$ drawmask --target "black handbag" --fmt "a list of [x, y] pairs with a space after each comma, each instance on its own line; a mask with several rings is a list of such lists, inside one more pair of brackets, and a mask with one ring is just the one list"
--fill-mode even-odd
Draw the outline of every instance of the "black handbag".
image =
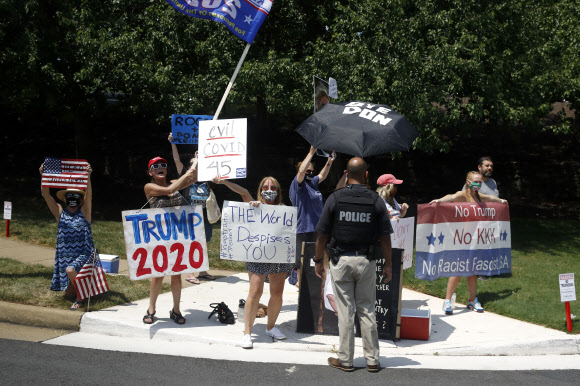
[[234, 316], [232, 312], [229, 308], [223, 301], [219, 303], [211, 303], [210, 306], [214, 308], [208, 317], [209, 320], [213, 315], [217, 313], [219, 321], [223, 324], [234, 324], [235, 320]]

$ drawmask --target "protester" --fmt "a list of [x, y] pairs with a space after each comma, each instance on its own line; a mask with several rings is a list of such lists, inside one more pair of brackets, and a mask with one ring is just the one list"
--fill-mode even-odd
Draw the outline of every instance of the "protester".
[[[187, 201], [178, 191], [190, 185], [197, 180], [197, 169], [193, 168], [188, 169], [178, 180], [167, 182], [167, 161], [160, 157], [155, 157], [150, 160], [148, 164], [148, 173], [151, 178], [151, 182], [147, 183], [144, 187], [144, 191], [151, 208], [159, 208], [188, 205]], [[173, 307], [170, 313], [170, 317], [176, 324], [184, 324], [186, 320], [182, 315], [180, 311], [180, 303], [182, 282], [181, 281], [181, 275], [171, 275], [171, 289], [173, 297]], [[150, 292], [150, 303], [146, 314], [143, 318], [143, 323], [147, 324], [151, 324], [155, 321], [156, 307], [156, 301], [161, 289], [163, 277], [156, 277], [151, 279]]]
[[[245, 327], [241, 347], [248, 349], [254, 348], [251, 338], [251, 332], [256, 316], [266, 277], [267, 274], [269, 278], [270, 299], [268, 305], [266, 335], [278, 340], [286, 339], [286, 337], [275, 325], [282, 306], [282, 297], [286, 276], [292, 269], [292, 263], [263, 263], [247, 262], [246, 267], [249, 277], [250, 287], [244, 310], [244, 319]], [[248, 190], [234, 183], [222, 179], [218, 174], [212, 181], [217, 184], [223, 184], [241, 196], [243, 201], [257, 208], [260, 204], [277, 205], [282, 205], [282, 195], [280, 185], [274, 177], [264, 177], [258, 186], [258, 201], [254, 201]]]
[[379, 186], [376, 191], [384, 201], [388, 211], [390, 219], [396, 219], [397, 221], [401, 218], [405, 216], [409, 206], [405, 202], [400, 206], [395, 197], [397, 190], [397, 185], [402, 184], [404, 181], [396, 179], [394, 175], [390, 174], [383, 174], [378, 178], [377, 183]]
[[376, 291], [375, 287], [376, 263], [372, 246], [379, 242], [385, 262], [383, 270], [384, 282], [388, 283], [392, 279], [391, 245], [390, 234], [393, 232], [385, 205], [378, 195], [366, 187], [368, 177], [367, 164], [362, 158], [354, 157], [347, 163], [347, 185], [333, 193], [326, 202], [317, 228], [318, 236], [316, 248], [315, 269], [317, 276], [322, 277], [324, 254], [328, 246], [331, 273], [337, 309], [340, 344], [337, 358], [332, 357], [328, 358], [328, 365], [344, 371], [354, 371], [353, 363], [354, 355], [354, 312], [359, 317], [363, 346], [363, 351], [367, 364], [367, 370], [371, 372], [379, 372], [379, 346], [375, 312]]
[[[93, 255], [95, 249], [91, 231], [92, 199], [92, 190], [91, 177], [92, 169], [89, 163], [86, 169], [88, 175], [87, 188], [86, 192], [78, 189], [59, 190], [56, 195], [59, 200], [65, 203], [65, 209], [50, 195], [50, 188], [41, 186], [41, 194], [58, 223], [54, 271], [51, 283], [50, 289], [54, 291], [64, 291], [67, 298], [75, 299], [69, 310], [77, 310], [82, 304], [82, 300], [78, 297], [74, 280], [81, 269]], [[44, 162], [39, 169], [41, 176], [44, 170]]]
[[[201, 205], [203, 213], [206, 242], [209, 243], [212, 237], [213, 231], [212, 225], [208, 220], [206, 205], [207, 200], [210, 195], [211, 190], [207, 182], [197, 182], [181, 190], [181, 195], [187, 199], [191, 205]], [[176, 144], [172, 143], [173, 139], [173, 135], [170, 132], [168, 140], [171, 144], [173, 158], [179, 175], [183, 175], [184, 166], [179, 155]], [[213, 276], [206, 271], [200, 271], [197, 278], [194, 273], [188, 274], [185, 280], [192, 284], [200, 284], [199, 277], [208, 280], [216, 280]], [[189, 168], [197, 161], [197, 151], [194, 157], [190, 159]]]
[[[305, 158], [297, 166], [297, 174], [294, 178], [291, 184], [289, 193], [292, 204], [297, 207], [297, 222], [296, 251], [301, 251], [303, 242], [316, 242], [316, 227], [323, 209], [323, 200], [322, 195], [318, 188], [319, 184], [326, 179], [335, 158], [333, 154], [328, 159], [325, 165], [318, 175], [315, 175], [315, 167], [312, 159], [317, 150], [313, 146]], [[291, 280], [295, 275], [300, 278], [300, 273], [296, 271], [300, 269], [300, 253], [297, 253], [296, 265], [292, 273]]]
[[[483, 179], [482, 175], [477, 171], [472, 171], [467, 174], [465, 184], [465, 190], [456, 192], [456, 193], [447, 195], [439, 199], [432, 200], [430, 204], [445, 202], [496, 202], [507, 203], [507, 201], [491, 195], [479, 193]], [[477, 274], [466, 278], [468, 287], [469, 297], [467, 308], [482, 313], [484, 309], [476, 297], [477, 279]], [[443, 305], [444, 312], [449, 315], [453, 314], [453, 309], [451, 306], [451, 298], [457, 287], [462, 277], [450, 277], [448, 281], [446, 296]]]

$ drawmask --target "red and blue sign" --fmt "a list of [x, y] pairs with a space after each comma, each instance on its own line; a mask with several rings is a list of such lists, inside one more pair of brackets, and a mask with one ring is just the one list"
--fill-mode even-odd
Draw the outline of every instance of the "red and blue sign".
[[511, 237], [509, 208], [507, 204], [495, 203], [466, 203], [451, 203], [423, 204], [418, 206], [416, 241], [415, 277], [431, 281], [441, 277], [461, 276], [466, 277], [476, 275], [490, 276], [511, 272]]
[[259, 29], [266, 18], [272, 6], [273, 0], [165, 0], [180, 12], [188, 16], [216, 21], [223, 24], [235, 35], [248, 43], [252, 43]]

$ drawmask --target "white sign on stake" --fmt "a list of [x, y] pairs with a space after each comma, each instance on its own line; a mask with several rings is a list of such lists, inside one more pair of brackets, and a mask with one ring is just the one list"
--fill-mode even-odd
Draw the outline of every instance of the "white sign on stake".
[[202, 207], [199, 205], [138, 210], [123, 211], [122, 216], [130, 280], [136, 280], [194, 272], [205, 271], [209, 269], [209, 258], [208, 258]]
[[391, 240], [392, 248], [396, 248], [403, 249], [402, 264], [403, 262], [403, 269], [407, 269], [412, 267], [413, 253], [414, 229], [414, 217], [407, 218], [400, 218], [400, 220], [392, 219], [391, 224], [394, 232], [391, 235]]
[[575, 285], [574, 278], [574, 273], [570, 273], [566, 274], [559, 274], [560, 293], [561, 297], [561, 302], [565, 302], [576, 301]]
[[4, 219], [7, 220], [11, 220], [12, 207], [12, 203], [8, 201], [4, 201]]
[[329, 77], [329, 81], [328, 83], [329, 87], [329, 91], [328, 96], [332, 98], [337, 99], [338, 98], [337, 83], [335, 79], [331, 77]]
[[210, 181], [219, 173], [223, 179], [227, 179], [246, 178], [247, 132], [247, 119], [243, 118], [241, 119], [213, 120], [199, 121], [199, 139], [198, 156], [199, 160], [198, 173], [198, 181]]
[[262, 263], [294, 263], [296, 256], [296, 241], [297, 207], [261, 204], [256, 208], [247, 203], [224, 201], [221, 222], [221, 242], [220, 259]]

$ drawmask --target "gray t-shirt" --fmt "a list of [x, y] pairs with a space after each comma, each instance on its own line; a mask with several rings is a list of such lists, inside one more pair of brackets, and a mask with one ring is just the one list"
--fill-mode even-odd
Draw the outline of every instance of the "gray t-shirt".
[[[478, 193], [480, 193], [497, 197], [499, 197], [499, 193], [497, 185], [494, 179], [488, 177], [487, 181], [483, 181], [481, 188]], [[465, 189], [465, 184], [462, 189], [463, 192]]]

